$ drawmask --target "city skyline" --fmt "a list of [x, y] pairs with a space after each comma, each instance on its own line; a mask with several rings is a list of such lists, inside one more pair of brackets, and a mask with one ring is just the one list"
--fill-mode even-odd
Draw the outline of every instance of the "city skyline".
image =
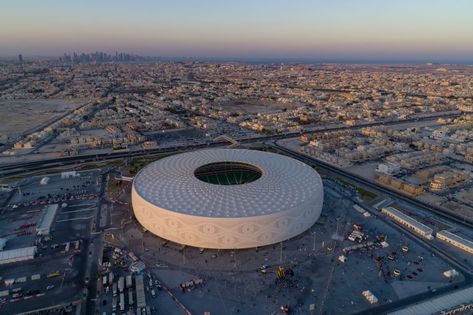
[[201, 1], [197, 4], [187, 1], [172, 3], [144, 1], [138, 6], [126, 1], [114, 1], [67, 3], [52, 0], [39, 3], [31, 1], [4, 4], [0, 16], [0, 56], [58, 56], [65, 52], [122, 51], [148, 56], [230, 59], [252, 59], [309, 61], [420, 62], [472, 63], [473, 42], [469, 39], [473, 31], [473, 26], [469, 14], [473, 8], [473, 4], [468, 1], [398, 1], [394, 3], [379, 3], [375, 1], [339, 1], [330, 4], [319, 1], [300, 1], [296, 4], [285, 1], [242, 1], [230, 4], [212, 0]]

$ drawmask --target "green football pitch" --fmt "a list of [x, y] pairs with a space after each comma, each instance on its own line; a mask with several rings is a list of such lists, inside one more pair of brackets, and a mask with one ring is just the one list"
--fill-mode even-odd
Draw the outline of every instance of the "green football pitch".
[[199, 179], [205, 182], [218, 185], [238, 185], [251, 182], [261, 177], [262, 173], [257, 167], [243, 163], [233, 162], [220, 162], [218, 163], [213, 163], [202, 166], [195, 171], [195, 176]]

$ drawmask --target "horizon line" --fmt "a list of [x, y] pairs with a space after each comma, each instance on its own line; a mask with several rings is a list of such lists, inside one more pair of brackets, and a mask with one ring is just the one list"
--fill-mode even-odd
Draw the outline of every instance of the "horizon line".
[[271, 56], [266, 57], [260, 56], [193, 56], [173, 55], [175, 56], [151, 55], [143, 55], [134, 52], [116, 51], [112, 53], [99, 50], [93, 50], [95, 51], [65, 52], [60, 55], [38, 54], [27, 54], [19, 53], [15, 55], [0, 55], [0, 60], [17, 60], [19, 55], [24, 59], [28, 59], [32, 61], [40, 59], [59, 59], [65, 54], [74, 54], [72, 53], [83, 54], [104, 53], [111, 55], [118, 53], [122, 53], [137, 56], [141, 58], [156, 59], [161, 59], [167, 61], [179, 61], [186, 60], [190, 61], [221, 62], [263, 63], [286, 63], [284, 62], [294, 63], [311, 64], [309, 63], [322, 64], [387, 64], [391, 65], [396, 64], [406, 64], [459, 65], [473, 65], [473, 58], [458, 58], [439, 57], [435, 58], [417, 57], [381, 58], [371, 57], [321, 57], [283, 56], [285, 57]]

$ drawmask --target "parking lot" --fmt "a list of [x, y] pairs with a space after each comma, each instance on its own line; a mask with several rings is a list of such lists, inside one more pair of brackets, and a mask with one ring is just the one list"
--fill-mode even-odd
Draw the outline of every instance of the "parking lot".
[[[19, 187], [10, 193], [9, 202], [3, 207], [0, 222], [2, 226], [2, 237], [7, 239], [5, 250], [36, 246], [37, 252], [34, 259], [19, 262], [0, 265], [0, 291], [2, 291], [0, 314], [10, 314], [51, 307], [60, 310], [74, 310], [80, 303], [86, 281], [87, 264], [91, 261], [88, 248], [98, 209], [100, 205], [98, 196], [100, 189], [100, 171], [87, 171], [78, 173], [48, 175], [46, 181], [44, 176], [27, 178], [19, 181]], [[58, 204], [58, 209], [53, 219], [49, 234], [38, 235], [36, 229], [47, 204]], [[51, 300], [58, 304], [52, 304]]]
[[43, 176], [36, 176], [23, 179], [15, 185], [19, 189], [15, 189], [14, 194], [9, 201], [9, 207], [14, 208], [21, 206], [33, 206], [66, 202], [76, 200], [87, 200], [91, 198], [97, 197], [98, 188], [99, 188], [97, 175], [96, 171], [75, 172], [75, 175], [68, 175], [65, 178], [64, 175], [58, 174]]
[[10, 294], [3, 298], [3, 303], [0, 309], [2, 314], [10, 314], [23, 312], [48, 306], [52, 306], [51, 301], [55, 301], [59, 304], [66, 302], [72, 302], [80, 299], [80, 294], [82, 287], [84, 273], [85, 256], [82, 250], [82, 241], [76, 250], [74, 245], [70, 245], [69, 249], [65, 251], [66, 244], [54, 244], [41, 246], [35, 259], [15, 264], [1, 265], [0, 272], [3, 282], [0, 286], [0, 291], [9, 290]]

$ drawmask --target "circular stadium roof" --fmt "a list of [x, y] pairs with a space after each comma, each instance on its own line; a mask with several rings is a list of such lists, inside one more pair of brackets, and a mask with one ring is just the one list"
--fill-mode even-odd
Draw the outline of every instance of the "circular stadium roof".
[[297, 160], [277, 154], [245, 149], [208, 149], [170, 156], [149, 164], [136, 175], [133, 182], [132, 198], [133, 208], [138, 221], [152, 233], [178, 243], [207, 248], [245, 248], [271, 244], [298, 235], [313, 225], [320, 215], [323, 201], [323, 190], [321, 178], [311, 167]]
[[[252, 150], [236, 149], [210, 149], [180, 154], [165, 158], [147, 166], [135, 177], [134, 184], [137, 193], [152, 204], [181, 213], [197, 216], [214, 217], [243, 217], [269, 214], [282, 211], [304, 202], [313, 195], [314, 190], [322, 189], [322, 183], [317, 173], [309, 166], [297, 160], [276, 154]], [[205, 165], [220, 162], [237, 162], [251, 165], [261, 170], [262, 174], [260, 178], [248, 183], [239, 185], [219, 185], [207, 183], [197, 178], [194, 173], [196, 169]]]

